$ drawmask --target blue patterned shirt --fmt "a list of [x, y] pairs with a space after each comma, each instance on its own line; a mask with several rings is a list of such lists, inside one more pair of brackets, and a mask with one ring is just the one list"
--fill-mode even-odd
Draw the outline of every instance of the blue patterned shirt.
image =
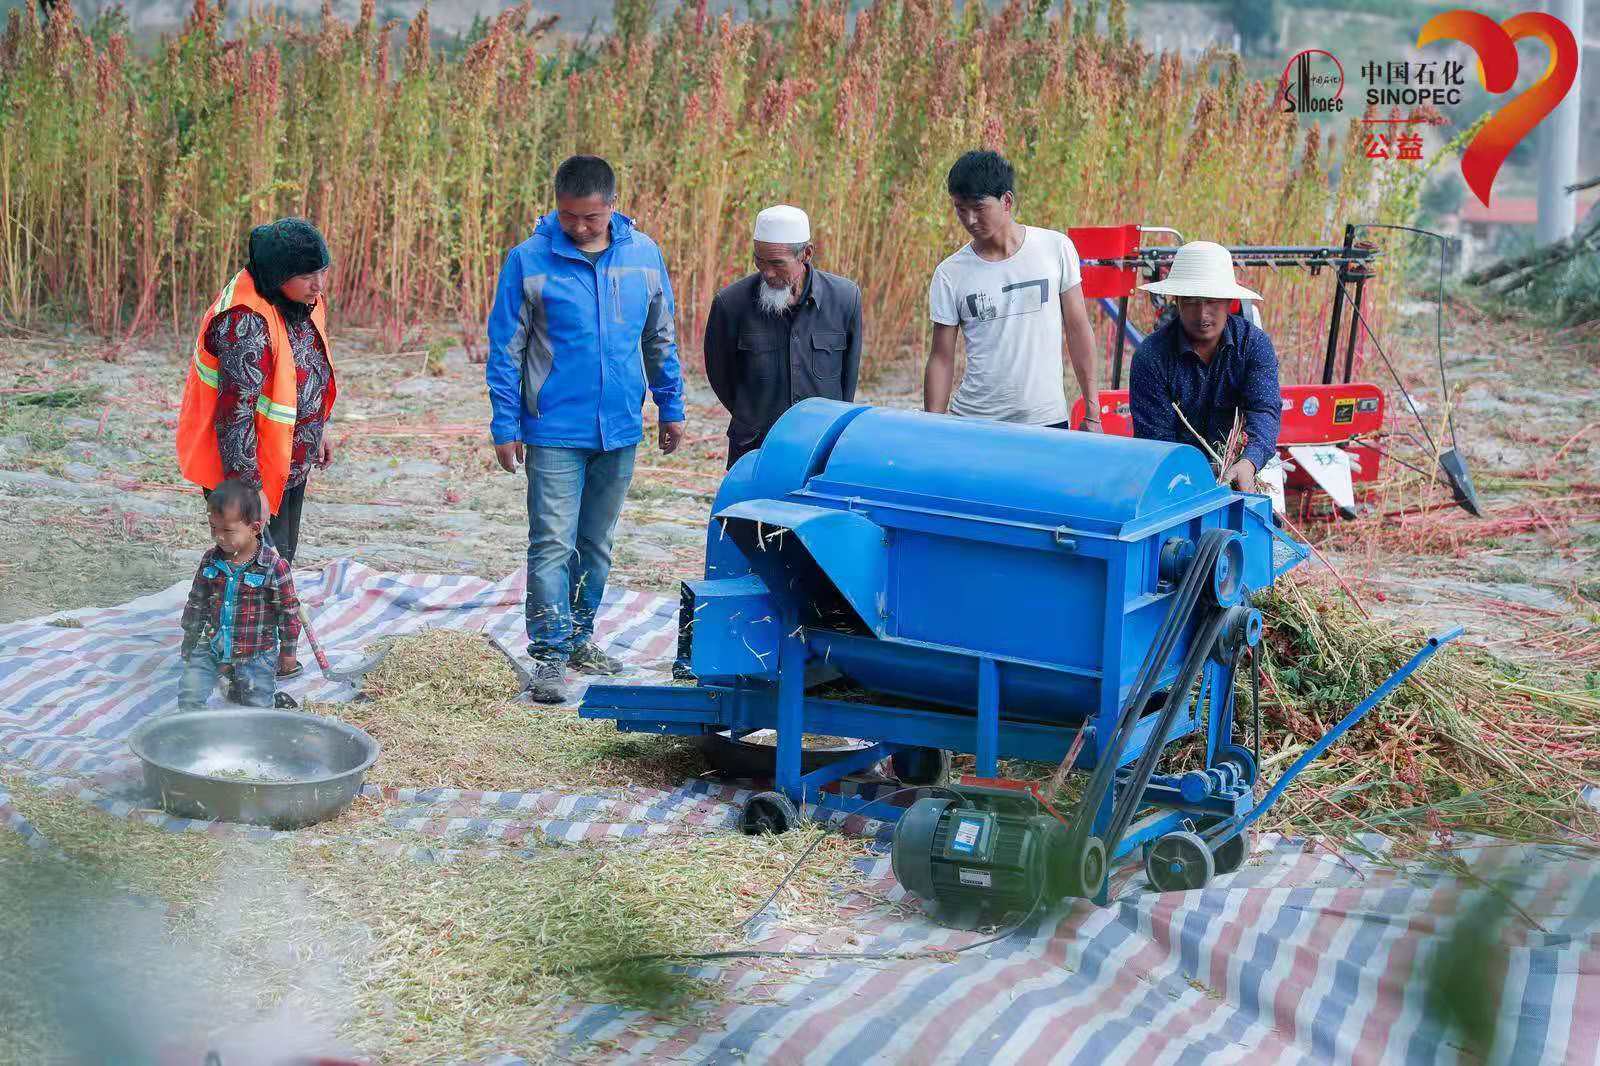
[[1259, 471], [1274, 453], [1279, 435], [1281, 414], [1278, 359], [1268, 335], [1236, 313], [1230, 315], [1210, 364], [1201, 364], [1176, 317], [1146, 336], [1134, 354], [1130, 376], [1130, 412], [1136, 437], [1198, 445], [1171, 405], [1176, 402], [1191, 425], [1205, 436], [1206, 442], [1220, 455], [1232, 428], [1236, 410], [1241, 412], [1248, 442], [1241, 454]]

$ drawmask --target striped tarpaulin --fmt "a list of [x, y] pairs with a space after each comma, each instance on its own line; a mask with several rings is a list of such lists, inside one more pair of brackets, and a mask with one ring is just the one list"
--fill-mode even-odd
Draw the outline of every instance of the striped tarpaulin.
[[[1231, 1063], [1443, 1063], [1472, 1061], [1425, 1009], [1424, 969], [1476, 886], [1368, 839], [1380, 862], [1309, 842], [1262, 838], [1244, 869], [1194, 893], [1154, 895], [1134, 870], [1119, 875], [1109, 908], [1079, 903], [1031, 921], [1013, 936], [970, 952], [896, 961], [741, 960], [694, 967], [721, 990], [687, 1019], [665, 1021], [610, 1005], [571, 1003], [561, 1027], [571, 1055], [633, 1062], [952, 1063], [1132, 1063], [1149, 1066]], [[124, 737], [140, 720], [169, 707], [176, 697], [178, 618], [185, 585], [119, 607], [70, 613], [82, 629], [27, 622], [0, 626], [0, 761], [38, 784], [61, 789], [113, 816], [139, 819], [175, 832], [262, 839], [271, 831], [169, 817], [144, 806]], [[1563, 849], [1476, 844], [1460, 845], [1455, 855], [1527, 913], [1506, 926], [1495, 1063], [1590, 1063], [1600, 1057], [1600, 876]], [[753, 786], [693, 779], [670, 789], [623, 787], [586, 791], [477, 792], [452, 789], [368, 789], [387, 801], [384, 818], [401, 836], [378, 844], [437, 862], [472, 849], [613, 841], [640, 847], [665, 834], [727, 831]], [[354, 663], [374, 638], [434, 627], [486, 630], [520, 648], [522, 580], [385, 574], [346, 562], [297, 578], [334, 664]], [[747, 946], [771, 950], [859, 952], [955, 950], [982, 937], [931, 924], [901, 893], [882, 854], [864, 864], [865, 883], [850, 896], [848, 926], [817, 936], [757, 922]], [[676, 597], [615, 591], [602, 609], [597, 636], [643, 680], [658, 680], [674, 652]], [[297, 697], [348, 698], [351, 687], [322, 679], [307, 654], [307, 675], [287, 686]], [[39, 848], [49, 847], [0, 788], [0, 824]], [[883, 824], [852, 818], [843, 828], [884, 840]]]
[[[0, 753], [39, 768], [96, 772], [127, 762], [124, 738], [143, 718], [174, 707], [180, 673], [178, 620], [189, 588], [184, 583], [114, 608], [71, 611], [50, 618], [79, 623], [83, 628], [66, 628], [40, 620], [0, 625]], [[431, 628], [486, 630], [515, 652], [524, 646], [522, 606], [525, 585], [522, 572], [497, 582], [453, 575], [385, 574], [354, 563], [340, 561], [319, 572], [300, 572], [295, 581], [334, 669], [359, 662], [363, 648], [376, 639]], [[676, 650], [676, 597], [611, 589], [595, 622], [597, 641], [640, 669], [661, 668]], [[281, 686], [297, 698], [336, 700], [354, 695], [350, 685], [323, 678], [308, 647], [301, 648], [306, 674]]]

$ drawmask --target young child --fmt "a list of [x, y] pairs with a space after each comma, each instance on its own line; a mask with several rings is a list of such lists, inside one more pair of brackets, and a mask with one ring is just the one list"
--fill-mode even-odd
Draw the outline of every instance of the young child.
[[279, 666], [293, 663], [300, 630], [298, 606], [290, 565], [261, 540], [263, 518], [258, 491], [230, 478], [208, 494], [209, 531], [216, 546], [203, 556], [182, 617], [184, 666], [179, 691], [179, 711], [203, 709], [224, 666], [231, 666], [233, 678], [232, 697], [247, 706], [272, 707]]

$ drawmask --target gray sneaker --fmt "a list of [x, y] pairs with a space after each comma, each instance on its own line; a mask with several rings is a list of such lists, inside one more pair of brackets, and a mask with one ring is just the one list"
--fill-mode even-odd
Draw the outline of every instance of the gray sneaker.
[[600, 675], [615, 675], [623, 672], [625, 664], [605, 653], [591, 641], [585, 640], [575, 644], [571, 652], [569, 662], [574, 669], [584, 673]]
[[550, 659], [536, 659], [530, 680], [522, 691], [521, 696], [524, 700], [548, 704], [560, 704], [567, 701], [567, 692], [564, 682], [565, 664], [558, 660]]

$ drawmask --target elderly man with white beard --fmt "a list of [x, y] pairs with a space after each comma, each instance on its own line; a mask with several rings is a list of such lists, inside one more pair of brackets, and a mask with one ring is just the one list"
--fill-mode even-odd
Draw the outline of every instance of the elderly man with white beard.
[[790, 407], [808, 396], [854, 401], [862, 347], [861, 296], [856, 283], [813, 266], [809, 218], [800, 208], [780, 204], [758, 213], [752, 238], [755, 272], [722, 289], [713, 301], [706, 326], [703, 345], [707, 377], [717, 397], [730, 413], [728, 467], [761, 444], [773, 424]]

